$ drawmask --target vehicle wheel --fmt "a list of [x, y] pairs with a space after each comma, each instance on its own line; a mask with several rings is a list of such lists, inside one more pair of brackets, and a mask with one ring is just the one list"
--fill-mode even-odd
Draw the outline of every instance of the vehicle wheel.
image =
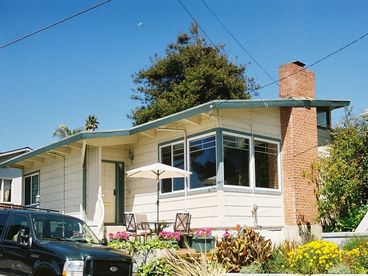
[[56, 274], [48, 269], [42, 269], [38, 271], [33, 275], [36, 276], [56, 276]]

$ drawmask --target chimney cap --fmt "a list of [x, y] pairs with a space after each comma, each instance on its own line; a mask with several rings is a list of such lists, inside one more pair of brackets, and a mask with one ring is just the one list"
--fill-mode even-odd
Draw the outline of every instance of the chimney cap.
[[304, 67], [306, 65], [302, 62], [297, 60], [295, 61], [292, 62], [292, 63], [301, 67]]

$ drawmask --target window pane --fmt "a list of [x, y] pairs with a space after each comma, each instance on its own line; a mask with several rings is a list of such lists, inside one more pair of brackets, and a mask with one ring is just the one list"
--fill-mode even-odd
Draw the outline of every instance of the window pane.
[[39, 175], [37, 174], [32, 176], [32, 191], [31, 196], [32, 196], [31, 200], [31, 204], [36, 203], [36, 198], [39, 193]]
[[190, 169], [192, 173], [190, 180], [190, 185], [192, 189], [201, 187], [212, 186], [216, 184], [216, 149], [215, 136], [211, 136], [203, 139], [192, 141], [190, 143]]
[[4, 192], [3, 201], [6, 202], [11, 202], [11, 187], [12, 181], [10, 180], [4, 180]]
[[30, 177], [25, 177], [25, 205], [28, 205], [32, 203], [30, 201], [31, 197], [31, 177], [29, 176]]
[[238, 137], [227, 135], [223, 135], [224, 153], [224, 171], [225, 185], [234, 185], [245, 186], [249, 187], [249, 140], [245, 138]]
[[[168, 165], [173, 166], [177, 168], [184, 169], [184, 144], [182, 143], [166, 146], [161, 148], [161, 163]], [[172, 179], [165, 179], [161, 181], [161, 193], [166, 193], [174, 191], [183, 190], [184, 188], [184, 178], [174, 178]]]
[[278, 151], [277, 144], [266, 142], [258, 141], [254, 141], [255, 149], [255, 163], [256, 183], [256, 187], [268, 188], [277, 189], [278, 187], [278, 163], [277, 159]]
[[8, 231], [6, 234], [5, 240], [16, 241], [17, 241], [18, 236], [20, 231], [20, 229], [25, 229], [27, 234], [28, 232], [29, 234], [29, 227], [28, 222], [26, 216], [20, 215], [14, 215], [12, 218], [12, 220], [9, 225]]
[[[180, 144], [177, 144], [173, 145], [173, 166], [177, 168], [184, 169], [184, 146], [181, 142]], [[173, 181], [173, 189], [174, 191], [183, 190], [184, 188], [184, 178], [174, 178]]]
[[[172, 155], [171, 152], [171, 144], [170, 146], [166, 146], [161, 148], [161, 163], [171, 166]], [[172, 179], [163, 179], [165, 180], [161, 180], [161, 193], [165, 193], [172, 192]]]
[[5, 213], [0, 213], [0, 237], [2, 234], [3, 230], [5, 226], [6, 221], [9, 215]]

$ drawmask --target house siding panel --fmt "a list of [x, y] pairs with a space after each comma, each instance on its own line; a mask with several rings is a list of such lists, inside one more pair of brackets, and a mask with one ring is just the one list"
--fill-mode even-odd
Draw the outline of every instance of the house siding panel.
[[45, 208], [55, 209], [61, 212], [63, 211], [63, 200], [64, 202], [65, 213], [80, 217], [80, 207], [82, 196], [82, 168], [80, 164], [81, 156], [81, 151], [77, 149], [73, 149], [70, 155], [66, 155], [65, 160], [65, 189], [63, 194], [63, 185], [64, 161], [62, 157], [58, 157], [57, 159], [41, 164], [36, 163], [31, 167], [26, 167], [24, 173], [25, 175], [36, 171], [40, 171], [40, 194], [41, 198], [40, 207]]

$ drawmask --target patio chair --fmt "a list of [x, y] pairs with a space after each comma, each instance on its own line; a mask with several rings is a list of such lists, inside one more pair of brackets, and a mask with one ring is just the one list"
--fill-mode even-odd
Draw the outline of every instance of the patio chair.
[[191, 236], [190, 229], [191, 215], [188, 213], [177, 213], [176, 216], [174, 226], [174, 232], [179, 232], [180, 234], [179, 248], [186, 248], [190, 247], [191, 243]]
[[191, 215], [188, 213], [177, 213], [176, 215], [174, 227], [174, 232], [179, 232], [185, 234], [189, 234], [190, 230]]
[[143, 236], [150, 234], [151, 234], [151, 230], [149, 229], [148, 224], [147, 225], [146, 223], [147, 227], [142, 227], [142, 222], [138, 223], [136, 223], [136, 218], [135, 214], [131, 213], [125, 213], [124, 216], [126, 231], [129, 232], [134, 235]]

